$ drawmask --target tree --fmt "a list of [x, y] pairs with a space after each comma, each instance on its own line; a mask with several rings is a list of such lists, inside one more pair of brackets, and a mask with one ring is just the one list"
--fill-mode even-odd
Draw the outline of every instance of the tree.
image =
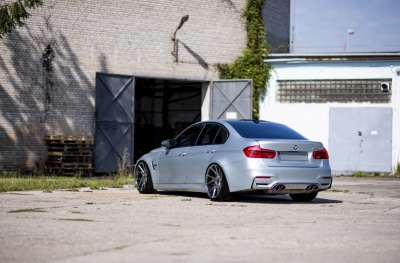
[[43, 0], [18, 0], [12, 3], [0, 6], [0, 38], [9, 33], [17, 26], [22, 27], [24, 24], [23, 20], [27, 19], [31, 15], [25, 9], [28, 8], [35, 9], [35, 8], [43, 5]]

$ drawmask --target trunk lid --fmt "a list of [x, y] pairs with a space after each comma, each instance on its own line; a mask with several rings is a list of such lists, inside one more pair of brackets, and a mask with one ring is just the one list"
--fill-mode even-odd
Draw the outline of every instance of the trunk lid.
[[266, 140], [258, 141], [261, 148], [266, 149], [272, 150], [276, 151], [276, 157], [272, 159], [263, 158], [263, 159], [266, 164], [271, 167], [300, 167], [309, 168], [314, 167], [316, 168], [322, 166], [322, 159], [313, 159], [313, 151], [323, 150], [323, 144], [319, 142], [315, 142], [306, 140], [302, 141], [296, 140], [278, 140], [274, 141]]

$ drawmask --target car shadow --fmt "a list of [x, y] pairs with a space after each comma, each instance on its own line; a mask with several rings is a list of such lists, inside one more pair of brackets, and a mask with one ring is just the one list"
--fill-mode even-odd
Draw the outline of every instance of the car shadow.
[[[285, 204], [301, 203], [312, 204], [336, 204], [341, 203], [344, 201], [330, 199], [320, 198], [316, 197], [313, 201], [293, 201], [289, 195], [271, 195], [249, 194], [235, 194], [233, 198], [229, 203], [262, 203]], [[205, 199], [209, 200], [206, 194], [202, 193], [189, 192], [169, 191], [157, 191], [157, 194], [161, 195], [172, 196], [179, 196], [185, 198], [192, 198]]]
[[321, 198], [316, 197], [314, 200], [310, 201], [295, 201], [291, 199], [289, 195], [237, 195], [232, 201], [240, 203], [264, 203], [285, 204], [301, 203], [312, 204], [323, 204], [342, 203], [342, 201], [340, 200], [336, 200]]

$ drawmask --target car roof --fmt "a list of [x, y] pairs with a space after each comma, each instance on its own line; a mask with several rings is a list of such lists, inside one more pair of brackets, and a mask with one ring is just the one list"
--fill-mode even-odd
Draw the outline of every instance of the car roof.
[[280, 123], [263, 120], [255, 119], [217, 119], [219, 120], [215, 120], [203, 121], [206, 122], [213, 122], [226, 123], [230, 123], [234, 124], [237, 123], [252, 123], [256, 124], [261, 123], [267, 123], [271, 124], [282, 125], [287, 126], [285, 125]]
[[262, 123], [274, 123], [269, 121], [264, 120], [254, 119], [225, 119], [227, 120], [223, 120], [229, 123], [247, 122], [259, 123], [261, 122]]
[[[225, 125], [228, 129], [232, 129], [242, 137], [244, 138], [257, 139], [287, 139], [304, 140], [308, 140], [303, 135], [292, 129], [286, 125], [279, 123], [262, 120], [256, 119], [248, 119], [234, 120], [227, 120], [209, 121], [212, 122], [217, 122]], [[229, 128], [226, 126], [230, 126]]]

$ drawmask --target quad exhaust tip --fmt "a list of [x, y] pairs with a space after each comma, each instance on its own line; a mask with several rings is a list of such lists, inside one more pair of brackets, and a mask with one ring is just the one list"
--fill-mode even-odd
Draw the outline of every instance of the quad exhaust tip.
[[274, 185], [272, 188], [272, 190], [279, 191], [284, 191], [286, 189], [285, 185], [281, 185], [277, 184], [279, 185]]
[[[274, 185], [271, 189], [275, 191], [284, 191], [286, 188], [286, 186], [282, 184], [276, 184], [278, 185]], [[319, 190], [319, 186], [315, 184], [311, 184], [313, 185], [308, 185], [306, 188], [307, 191], [317, 191]]]
[[318, 191], [319, 188], [318, 185], [308, 185], [306, 189], [306, 190], [313, 191]]

